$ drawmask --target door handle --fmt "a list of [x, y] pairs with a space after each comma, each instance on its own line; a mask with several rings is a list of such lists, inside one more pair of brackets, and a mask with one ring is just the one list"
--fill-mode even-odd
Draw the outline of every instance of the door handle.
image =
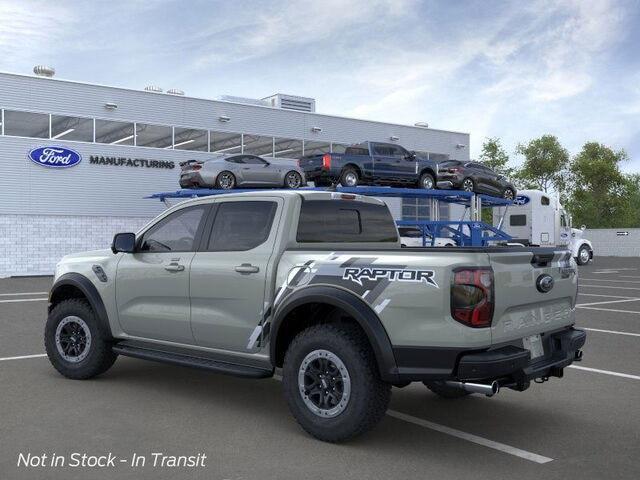
[[244, 274], [258, 273], [259, 271], [259, 267], [249, 264], [245, 263], [235, 267], [235, 271], [239, 273]]
[[173, 263], [171, 264], [165, 265], [164, 269], [171, 272], [180, 272], [185, 270], [185, 266], [183, 265]]

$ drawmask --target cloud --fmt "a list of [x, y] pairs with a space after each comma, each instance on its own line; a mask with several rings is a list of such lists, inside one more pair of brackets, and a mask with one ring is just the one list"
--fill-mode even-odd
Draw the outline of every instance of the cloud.
[[27, 2], [0, 0], [0, 52], [0, 63], [10, 70], [12, 65], [29, 62], [43, 54], [47, 56], [52, 49], [57, 47], [55, 35], [57, 31], [64, 34], [66, 27], [75, 21], [75, 15], [66, 7], [55, 2]]
[[[349, 30], [379, 22], [384, 18], [386, 22], [406, 14], [415, 0], [324, 0], [320, 2], [295, 1], [271, 2], [262, 9], [256, 6], [239, 4], [233, 13], [231, 24], [225, 22], [223, 29], [215, 27], [207, 33], [198, 35], [199, 41], [203, 44], [216, 47], [214, 52], [205, 52], [195, 59], [196, 66], [200, 68], [257, 59], [282, 50], [290, 51], [300, 45], [311, 44], [329, 39], [337, 40], [349, 34]], [[266, 10], [256, 15], [255, 11]]]

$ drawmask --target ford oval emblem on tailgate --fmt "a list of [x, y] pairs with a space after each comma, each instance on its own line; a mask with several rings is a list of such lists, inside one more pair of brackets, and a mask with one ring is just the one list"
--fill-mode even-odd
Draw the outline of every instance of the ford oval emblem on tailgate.
[[554, 284], [554, 278], [547, 274], [542, 274], [537, 278], [536, 283], [536, 289], [542, 293], [547, 293], [553, 288]]
[[29, 152], [28, 156], [31, 161], [39, 165], [52, 168], [67, 168], [72, 167], [81, 162], [82, 156], [77, 152], [67, 148], [55, 146], [47, 146], [33, 149]]

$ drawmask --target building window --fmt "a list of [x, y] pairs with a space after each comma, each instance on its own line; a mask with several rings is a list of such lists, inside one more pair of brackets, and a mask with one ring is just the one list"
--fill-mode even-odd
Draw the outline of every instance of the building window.
[[414, 199], [408, 198], [404, 198], [402, 201], [402, 216], [403, 220], [419, 221], [430, 220], [430, 204], [429, 199], [421, 198]]
[[328, 142], [324, 142], [312, 141], [304, 140], [304, 156], [311, 155], [320, 155], [326, 153], [330, 153], [331, 149], [331, 144]]
[[93, 142], [93, 119], [89, 118], [84, 118], [56, 115], [51, 115], [51, 139], [57, 139], [73, 141]]
[[208, 150], [208, 132], [205, 130], [190, 129], [186, 128], [175, 127], [174, 132], [174, 144], [172, 148], [182, 150], [200, 151], [207, 152]]
[[299, 159], [302, 155], [303, 147], [303, 142], [300, 140], [281, 138], [274, 138], [274, 157], [289, 158]]
[[136, 145], [138, 146], [160, 148], [169, 148], [172, 146], [173, 138], [173, 132], [172, 127], [139, 123], [136, 123]]
[[134, 124], [132, 123], [97, 119], [95, 123], [95, 141], [98, 143], [125, 145], [134, 145]]
[[227, 154], [242, 153], [242, 134], [219, 132], [210, 131], [210, 152], [215, 153]]
[[332, 143], [331, 146], [331, 153], [344, 154], [346, 150], [346, 148], [350, 146], [348, 144], [336, 143]]
[[243, 136], [243, 153], [247, 154], [273, 157], [273, 137], [268, 137], [245, 134]]
[[39, 138], [49, 138], [49, 115], [36, 113], [6, 110], [4, 112], [4, 135]]

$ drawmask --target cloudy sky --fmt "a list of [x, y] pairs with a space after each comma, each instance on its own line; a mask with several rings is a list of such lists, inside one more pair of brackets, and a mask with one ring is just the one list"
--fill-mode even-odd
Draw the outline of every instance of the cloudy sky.
[[259, 98], [278, 92], [315, 97], [318, 112], [408, 124], [424, 120], [434, 127], [472, 133], [471, 156], [477, 155], [485, 136], [500, 136], [511, 154], [516, 144], [546, 133], [554, 133], [573, 154], [586, 141], [595, 140], [627, 151], [632, 159], [623, 169], [640, 172], [640, 0], [511, 1], [330, 0], [314, 1], [116, 1], [58, 1], [0, 0], [0, 71], [30, 73], [34, 64], [54, 65], [60, 78], [137, 88], [150, 84], [184, 89], [188, 95], [215, 98], [224, 94]]

